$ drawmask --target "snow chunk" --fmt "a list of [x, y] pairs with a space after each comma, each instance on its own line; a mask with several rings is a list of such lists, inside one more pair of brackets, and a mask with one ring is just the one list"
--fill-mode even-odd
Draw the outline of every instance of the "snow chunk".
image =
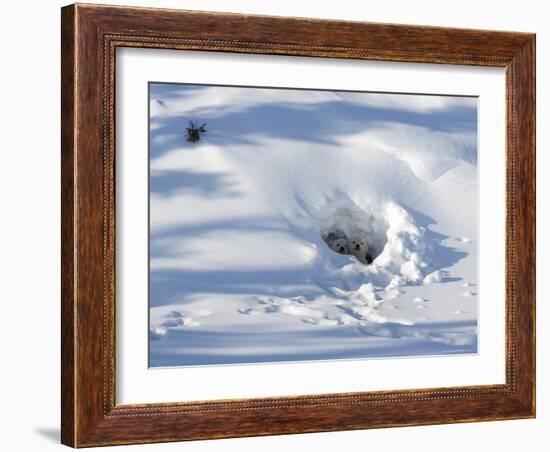
[[360, 300], [368, 303], [374, 305], [378, 304], [379, 300], [375, 292], [375, 288], [371, 283], [367, 283], [360, 286], [356, 293], [356, 297]]
[[167, 333], [167, 329], [165, 328], [160, 327], [156, 327], [154, 328], [150, 328], [149, 332], [149, 336], [151, 340], [159, 340], [163, 338], [164, 338]]
[[398, 275], [395, 275], [391, 280], [387, 287], [388, 288], [394, 288], [402, 286], [404, 286], [407, 284], [406, 280], [402, 277]]
[[431, 246], [426, 243], [425, 229], [416, 225], [413, 219], [406, 210], [394, 202], [390, 202], [385, 205], [384, 215], [388, 228], [386, 232], [387, 242], [381, 255], [377, 258], [376, 263], [399, 278], [399, 285], [411, 284], [420, 284], [431, 259]]
[[438, 270], [433, 272], [429, 274], [424, 278], [423, 283], [427, 285], [435, 283], [440, 283], [442, 280], [442, 272]]

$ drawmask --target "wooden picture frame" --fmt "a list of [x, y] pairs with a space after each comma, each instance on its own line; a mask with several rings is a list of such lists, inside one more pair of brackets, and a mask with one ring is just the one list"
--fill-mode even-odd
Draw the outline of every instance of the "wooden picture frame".
[[[189, 440], [493, 420], [530, 418], [535, 416], [535, 34], [321, 20], [76, 4], [62, 8], [62, 373], [62, 443], [77, 447]], [[499, 385], [334, 394], [310, 396], [133, 405], [115, 404], [115, 122], [115, 50], [119, 47], [136, 47], [301, 56], [504, 67], [506, 71], [506, 384]]]

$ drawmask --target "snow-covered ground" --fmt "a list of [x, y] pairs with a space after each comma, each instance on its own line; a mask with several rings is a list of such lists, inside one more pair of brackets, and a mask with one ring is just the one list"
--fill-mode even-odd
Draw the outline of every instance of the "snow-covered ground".
[[[477, 99], [470, 98], [319, 91], [150, 84], [150, 366], [166, 366], [473, 353], [477, 350]], [[335, 229], [367, 238], [375, 261], [370, 265], [361, 264], [353, 256], [336, 254], [322, 238]], [[198, 143], [187, 143], [185, 130], [190, 120], [206, 124], [207, 131]]]

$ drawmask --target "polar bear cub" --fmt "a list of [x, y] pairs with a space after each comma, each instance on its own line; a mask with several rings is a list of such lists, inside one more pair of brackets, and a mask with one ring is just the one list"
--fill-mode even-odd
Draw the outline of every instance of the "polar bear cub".
[[369, 253], [369, 245], [367, 240], [359, 237], [352, 237], [347, 240], [347, 246], [350, 254], [354, 256], [360, 262], [364, 264], [368, 264], [372, 263], [372, 258]]
[[349, 254], [348, 240], [344, 238], [336, 238], [338, 239], [331, 240], [329, 244], [329, 247], [334, 251], [340, 254]]

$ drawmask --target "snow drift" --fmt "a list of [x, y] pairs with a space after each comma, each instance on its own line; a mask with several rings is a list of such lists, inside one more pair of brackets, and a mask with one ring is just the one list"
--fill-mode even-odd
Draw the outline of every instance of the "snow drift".
[[[476, 230], [476, 100], [438, 97], [432, 111], [426, 111], [426, 96], [414, 107], [414, 96], [349, 93], [279, 90], [151, 85], [150, 228], [150, 366], [235, 363], [461, 353], [477, 351]], [[369, 266], [332, 251], [323, 239], [333, 230], [368, 238], [374, 260]], [[207, 123], [208, 131], [197, 144], [186, 143], [181, 128], [194, 119]], [[464, 297], [464, 284], [468, 284], [471, 294]]]

